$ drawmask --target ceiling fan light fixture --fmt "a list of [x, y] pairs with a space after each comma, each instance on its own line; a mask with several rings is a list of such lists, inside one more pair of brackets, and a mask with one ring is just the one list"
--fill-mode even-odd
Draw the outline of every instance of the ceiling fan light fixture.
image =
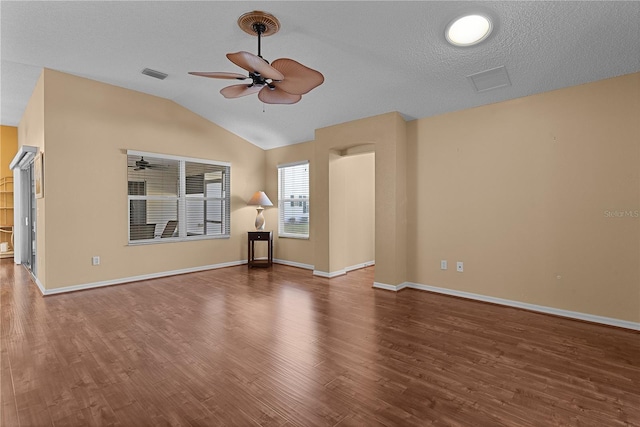
[[226, 98], [237, 98], [258, 92], [258, 97], [264, 104], [293, 104], [299, 102], [303, 94], [307, 93], [324, 82], [324, 76], [319, 72], [289, 58], [278, 58], [271, 64], [261, 56], [261, 37], [275, 34], [280, 29], [280, 23], [273, 15], [259, 11], [253, 11], [242, 15], [238, 20], [238, 24], [241, 29], [249, 34], [257, 36], [258, 42], [258, 56], [245, 51], [230, 53], [226, 55], [231, 62], [248, 72], [248, 77], [238, 73], [220, 72], [189, 72], [190, 75], [223, 79], [236, 79], [241, 80], [250, 79], [253, 83], [228, 86], [219, 91]]
[[459, 17], [453, 20], [447, 27], [445, 31], [446, 40], [452, 45], [465, 47], [475, 45], [486, 39], [492, 33], [493, 25], [489, 17], [481, 14], [471, 14]]
[[272, 35], [278, 32], [280, 28], [280, 23], [276, 17], [269, 13], [261, 11], [252, 11], [244, 14], [239, 17], [237, 23], [240, 28], [247, 33], [254, 36], [258, 35], [258, 30], [260, 30], [260, 35], [264, 37]]

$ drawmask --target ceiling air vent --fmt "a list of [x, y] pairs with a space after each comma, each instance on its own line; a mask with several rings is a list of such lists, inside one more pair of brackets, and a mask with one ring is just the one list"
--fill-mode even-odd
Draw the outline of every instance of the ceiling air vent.
[[142, 72], [142, 74], [152, 77], [162, 80], [163, 80], [169, 75], [167, 74], [162, 72], [147, 68], [145, 68]]
[[506, 70], [505, 65], [488, 70], [467, 76], [467, 77], [471, 82], [477, 92], [482, 92], [504, 87], [512, 85]]

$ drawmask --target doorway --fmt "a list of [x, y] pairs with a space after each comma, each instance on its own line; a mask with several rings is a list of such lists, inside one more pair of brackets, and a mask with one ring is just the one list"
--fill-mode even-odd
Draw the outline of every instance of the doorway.
[[20, 148], [8, 167], [13, 171], [14, 185], [14, 257], [15, 264], [24, 264], [36, 279], [37, 277], [37, 211], [35, 185], [34, 159], [39, 151], [38, 147], [25, 145]]
[[344, 272], [376, 264], [375, 263], [375, 152], [353, 149], [337, 153], [333, 153], [330, 157], [329, 174], [329, 214], [330, 252], [329, 256], [331, 273]]
[[19, 241], [20, 261], [32, 273], [34, 277], [37, 277], [37, 265], [36, 261], [37, 251], [37, 229], [37, 209], [35, 195], [34, 165], [32, 161], [28, 166], [19, 170], [20, 178], [20, 191], [19, 195], [20, 201], [19, 217], [18, 226], [21, 229], [17, 232]]

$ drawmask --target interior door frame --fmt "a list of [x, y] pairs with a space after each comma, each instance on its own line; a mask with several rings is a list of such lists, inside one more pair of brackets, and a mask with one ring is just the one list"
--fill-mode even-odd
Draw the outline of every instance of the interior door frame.
[[23, 264], [30, 270], [34, 277], [37, 277], [37, 256], [36, 235], [37, 213], [34, 188], [33, 163], [35, 157], [39, 151], [39, 147], [29, 146], [21, 146], [10, 164], [14, 177], [14, 263]]

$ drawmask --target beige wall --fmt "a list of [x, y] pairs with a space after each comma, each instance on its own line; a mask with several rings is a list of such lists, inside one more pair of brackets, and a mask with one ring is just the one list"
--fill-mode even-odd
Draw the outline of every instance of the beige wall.
[[317, 187], [326, 188], [331, 221], [327, 223], [329, 236], [327, 241], [332, 272], [356, 265], [375, 260], [375, 161], [375, 144], [344, 145], [340, 151], [332, 150], [327, 152], [328, 156], [335, 161], [326, 164], [328, 180], [325, 187], [316, 182], [316, 173], [315, 142], [313, 141], [266, 151], [267, 193], [271, 200], [276, 203], [278, 191], [277, 172], [277, 165], [307, 160], [310, 162], [310, 184], [311, 188], [310, 221], [310, 239], [277, 238], [277, 209], [270, 208], [265, 211], [268, 227], [274, 230], [275, 239], [274, 246], [275, 258], [308, 266], [315, 266], [316, 261], [314, 251], [317, 233], [316, 221], [320, 221], [320, 202], [316, 199]]
[[355, 155], [340, 155], [334, 154], [330, 163], [330, 256], [332, 268], [343, 269], [374, 261], [375, 255], [375, 153], [366, 153]]
[[[636, 322], [640, 321], [640, 219], [633, 214], [640, 209], [640, 73], [405, 123], [398, 113], [390, 113], [316, 130], [316, 140], [266, 152], [173, 103], [163, 99], [47, 70], [39, 81], [18, 130], [20, 143], [39, 146], [45, 153], [45, 199], [38, 199], [38, 276], [48, 289], [246, 259], [246, 231], [251, 229], [256, 211], [245, 203], [255, 190], [264, 188], [272, 201], [277, 201], [277, 165], [309, 159], [311, 171], [310, 239], [275, 239], [276, 258], [312, 266], [318, 271], [331, 273], [349, 265], [348, 254], [331, 248], [332, 230], [331, 181], [340, 175], [331, 175], [331, 158], [357, 152], [360, 146], [375, 150], [375, 281], [396, 286], [406, 281]], [[126, 148], [232, 162], [232, 239], [127, 247]], [[277, 208], [266, 209], [267, 227], [277, 231]], [[91, 255], [101, 255], [102, 266], [91, 267]], [[465, 273], [455, 273], [455, 261], [465, 262]], [[448, 259], [449, 271], [439, 270], [439, 260]], [[50, 259], [45, 270], [44, 253]], [[47, 200], [46, 225], [43, 217]]]
[[346, 203], [347, 207], [347, 246], [348, 250], [346, 263], [347, 267], [375, 261], [375, 208], [376, 204], [375, 195], [375, 152], [345, 157], [347, 173], [345, 186], [348, 190]]
[[[372, 257], [361, 262], [376, 260], [375, 280], [382, 283], [395, 285], [405, 282], [406, 276], [406, 124], [398, 113], [388, 113], [381, 115], [336, 125], [316, 130], [316, 137], [314, 141], [267, 151], [267, 189], [277, 196], [277, 172], [272, 169], [278, 164], [310, 159], [310, 239], [306, 241], [290, 241], [294, 239], [279, 239], [275, 257], [292, 261], [313, 265], [316, 272], [332, 274], [341, 272], [346, 267], [352, 266], [346, 245], [342, 244], [343, 223], [335, 217], [339, 212], [332, 212], [330, 180], [343, 179], [331, 173], [331, 159], [369, 152], [375, 160], [375, 184], [372, 188], [375, 193], [374, 200], [383, 201], [374, 205], [375, 231], [370, 242], [376, 245]], [[268, 221], [277, 221], [277, 212], [271, 211]]]
[[[640, 219], [636, 216], [608, 217], [607, 211], [639, 212], [640, 206], [640, 73], [411, 122], [409, 126], [408, 148], [409, 236], [408, 280], [413, 282], [574, 311], [638, 322], [640, 318]], [[449, 260], [449, 271], [439, 270], [440, 259]], [[455, 261], [464, 261], [464, 273], [455, 272]]]
[[266, 229], [274, 230], [274, 258], [308, 266], [314, 266], [314, 233], [313, 224], [317, 212], [314, 208], [316, 202], [310, 194], [309, 212], [311, 228], [309, 232], [309, 239], [278, 238], [278, 212], [277, 208], [278, 192], [278, 165], [308, 160], [310, 169], [310, 190], [313, 195], [314, 173], [315, 164], [313, 142], [307, 142], [265, 151], [266, 169], [266, 193], [274, 204], [274, 208], [267, 208], [264, 213], [267, 225]]
[[316, 165], [312, 171], [313, 181], [311, 190], [316, 210], [311, 225], [315, 238], [315, 269], [330, 274], [341, 270], [345, 265], [331, 263], [330, 248], [330, 158], [337, 153], [348, 151], [353, 147], [373, 145], [375, 153], [375, 200], [377, 201], [375, 211], [375, 258], [376, 264], [375, 281], [390, 285], [397, 285], [406, 282], [406, 125], [399, 113], [388, 113], [316, 130], [314, 148]]
[[[252, 193], [264, 184], [264, 154], [261, 149], [207, 121], [171, 101], [46, 69], [44, 73], [46, 151], [45, 156], [45, 197], [42, 201], [47, 201], [46, 226], [46, 245], [43, 251], [38, 244], [38, 259], [47, 257], [47, 271], [39, 270], [38, 276], [47, 289], [90, 283], [236, 261], [246, 259], [246, 233], [254, 224], [255, 210], [245, 205]], [[127, 246], [127, 178], [126, 149], [231, 162], [231, 238], [132, 246]], [[37, 122], [39, 118], [31, 111], [26, 111], [24, 122]], [[92, 266], [90, 258], [95, 255], [101, 257], [101, 266]]]

